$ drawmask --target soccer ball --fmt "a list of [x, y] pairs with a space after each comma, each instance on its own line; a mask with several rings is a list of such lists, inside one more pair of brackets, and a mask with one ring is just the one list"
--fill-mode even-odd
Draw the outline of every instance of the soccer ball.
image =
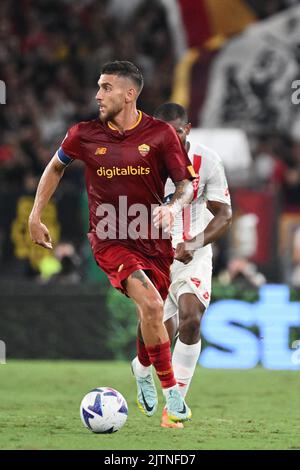
[[96, 388], [90, 391], [83, 399], [80, 406], [80, 413], [81, 419], [85, 427], [86, 427], [93, 432], [103, 434], [116, 432], [125, 424], [128, 414], [128, 407], [125, 399], [120, 392], [114, 389], [106, 387], [102, 387], [100, 388]]

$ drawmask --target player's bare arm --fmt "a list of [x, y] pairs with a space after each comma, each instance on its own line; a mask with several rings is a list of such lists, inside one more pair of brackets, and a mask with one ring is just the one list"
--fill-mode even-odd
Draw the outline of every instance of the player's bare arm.
[[[207, 226], [204, 231], [192, 239], [185, 242], [185, 246], [186, 250], [192, 251], [199, 248], [203, 247], [216, 241], [226, 232], [230, 225], [232, 220], [232, 210], [230, 204], [223, 203], [216, 201], [207, 201], [207, 207], [214, 216], [214, 217]], [[178, 259], [178, 258], [175, 253], [175, 258]]]
[[33, 242], [47, 249], [52, 249], [52, 243], [50, 234], [46, 226], [41, 221], [42, 212], [45, 207], [54, 193], [65, 170], [66, 166], [59, 161], [56, 153], [45, 169], [43, 173], [38, 186], [32, 211], [29, 217], [29, 228], [30, 236]]
[[203, 246], [205, 246], [218, 240], [228, 229], [231, 223], [232, 219], [232, 210], [230, 205], [228, 204], [215, 201], [207, 201], [207, 207], [214, 216], [214, 217], [204, 230], [203, 235], [204, 235]]
[[174, 182], [176, 189], [169, 204], [162, 206], [156, 208], [153, 213], [154, 217], [154, 225], [157, 227], [163, 227], [165, 232], [169, 233], [172, 229], [174, 223], [174, 219], [177, 214], [180, 213], [184, 206], [185, 206], [191, 202], [193, 197], [193, 186], [191, 181], [187, 179], [178, 182]]

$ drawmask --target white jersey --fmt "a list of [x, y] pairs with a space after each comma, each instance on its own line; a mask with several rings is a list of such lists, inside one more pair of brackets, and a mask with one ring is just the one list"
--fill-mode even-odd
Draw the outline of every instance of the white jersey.
[[[213, 150], [203, 145], [197, 144], [190, 147], [188, 154], [195, 171], [197, 178], [193, 181], [194, 191], [194, 200], [181, 213], [176, 216], [172, 236], [173, 247], [176, 248], [177, 244], [186, 240], [194, 237], [203, 231], [213, 217], [211, 213], [206, 207], [206, 201], [216, 201], [228, 204], [231, 204], [229, 191], [224, 169], [220, 156]], [[175, 191], [175, 186], [171, 179], [168, 179], [165, 186], [165, 197], [168, 202]], [[210, 245], [200, 249], [206, 251], [211, 250]]]
[[[191, 146], [188, 154], [195, 171], [197, 178], [193, 181], [194, 189], [194, 198], [190, 205], [187, 207], [176, 217], [173, 232], [173, 247], [175, 248], [178, 243], [195, 236], [202, 232], [213, 217], [213, 216], [206, 206], [206, 200], [215, 201], [230, 204], [230, 197], [226, 178], [222, 162], [218, 154], [213, 150], [202, 145]], [[196, 296], [206, 309], [210, 303], [211, 293], [212, 265], [212, 251], [211, 244], [196, 250], [191, 261], [185, 264], [175, 259], [171, 267], [171, 284], [169, 289], [169, 293], [164, 306], [164, 322], [178, 313], [178, 305], [180, 296], [189, 293], [196, 295]], [[172, 181], [168, 178], [165, 188], [166, 199], [169, 200], [176, 189]]]

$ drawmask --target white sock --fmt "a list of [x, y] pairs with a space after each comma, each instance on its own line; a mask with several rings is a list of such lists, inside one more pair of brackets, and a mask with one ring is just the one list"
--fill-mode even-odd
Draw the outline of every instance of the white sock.
[[137, 356], [136, 355], [135, 361], [135, 365], [136, 371], [138, 376], [143, 377], [145, 377], [152, 373], [152, 367], [151, 365], [146, 367], [147, 366], [142, 365]]
[[177, 382], [179, 386], [179, 390], [183, 398], [185, 398], [195, 370], [199, 357], [201, 350], [201, 338], [197, 344], [189, 345], [185, 344], [178, 338], [174, 349], [172, 357], [172, 361], [174, 372], [175, 377]]

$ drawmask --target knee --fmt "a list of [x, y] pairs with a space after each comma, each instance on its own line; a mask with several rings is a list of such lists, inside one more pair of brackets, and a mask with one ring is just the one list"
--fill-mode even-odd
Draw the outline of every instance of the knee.
[[154, 298], [146, 298], [143, 303], [141, 310], [142, 317], [142, 321], [149, 323], [153, 325], [157, 324], [161, 324], [163, 320], [163, 304], [164, 306], [162, 299], [158, 297]]
[[203, 313], [198, 309], [186, 309], [180, 311], [179, 314], [180, 317], [179, 328], [180, 331], [183, 332], [189, 336], [187, 337], [194, 337], [200, 335], [200, 326]]

